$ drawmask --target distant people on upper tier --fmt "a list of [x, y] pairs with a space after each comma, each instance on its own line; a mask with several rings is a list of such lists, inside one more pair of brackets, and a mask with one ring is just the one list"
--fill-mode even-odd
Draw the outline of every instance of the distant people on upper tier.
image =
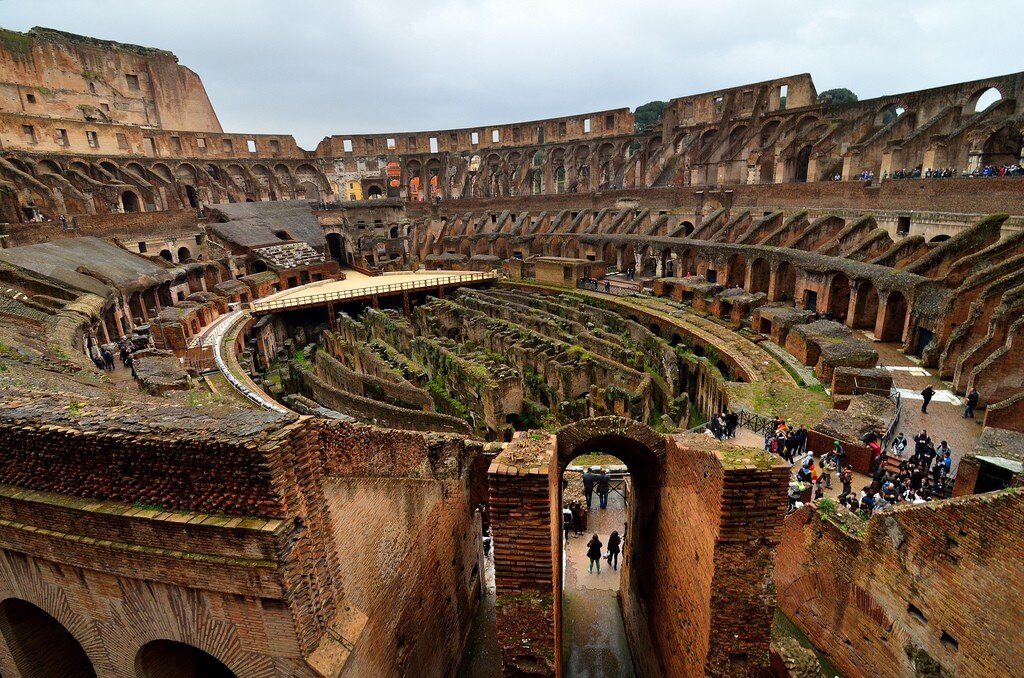
[[[1000, 165], [990, 164], [983, 165], [973, 170], [958, 170], [953, 167], [931, 168], [923, 168], [919, 167], [888, 170], [882, 173], [881, 178], [884, 181], [899, 179], [918, 179], [995, 177], [1011, 177], [1024, 176], [1024, 167], [1017, 163]], [[853, 176], [853, 180], [868, 182], [875, 178], [875, 173], [871, 170], [864, 170]], [[842, 175], [838, 173], [830, 177], [834, 181], [842, 181]]]

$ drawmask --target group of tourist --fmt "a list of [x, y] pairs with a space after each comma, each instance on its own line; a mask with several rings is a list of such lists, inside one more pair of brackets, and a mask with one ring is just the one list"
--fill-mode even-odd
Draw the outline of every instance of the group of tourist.
[[[1024, 176], [1024, 167], [1016, 163], [999, 165], [987, 164], [972, 171], [965, 170], [961, 171], [951, 167], [939, 168], [928, 168], [923, 170], [919, 167], [909, 169], [903, 168], [896, 170], [883, 172], [882, 181], [893, 179], [948, 178], [998, 177], [1013, 176]], [[864, 182], [871, 182], [876, 174], [871, 170], [864, 170], [857, 174], [853, 179]], [[842, 174], [837, 173], [832, 176], [832, 180], [837, 182], [842, 181]]]
[[883, 180], [888, 179], [948, 178], [998, 177], [1009, 176], [1024, 176], [1024, 168], [1017, 164], [1001, 165], [987, 164], [970, 171], [964, 170], [960, 172], [951, 167], [934, 169], [930, 168], [926, 169], [922, 172], [922, 168], [902, 169], [883, 173]]
[[600, 574], [602, 557], [616, 570], [622, 545], [622, 539], [617, 531], [612, 531], [609, 537], [606, 552], [602, 552], [603, 545], [597, 533], [594, 533], [592, 537], [587, 544], [587, 556], [589, 560], [588, 572], [592, 574], [596, 565], [597, 574]]
[[596, 490], [598, 496], [601, 509], [607, 509], [608, 498], [610, 491], [610, 484], [611, 478], [607, 468], [593, 467], [588, 467], [582, 475], [582, 481], [584, 489], [587, 510], [591, 509], [592, 499], [592, 493]]
[[870, 484], [863, 487], [859, 493], [855, 493], [844, 484], [844, 493], [839, 496], [839, 502], [852, 510], [859, 510], [867, 512], [884, 511], [899, 503], [923, 503], [933, 500], [936, 496], [948, 493], [952, 479], [952, 453], [945, 439], [935, 446], [927, 432], [923, 429], [913, 440], [914, 452], [904, 460], [902, 455], [909, 445], [902, 433], [894, 440], [890, 452], [895, 459], [899, 460], [899, 464], [889, 464], [884, 456], [872, 473]]
[[[131, 343], [123, 337], [116, 346], [123, 366], [130, 369], [133, 378], [137, 378], [134, 362], [133, 349]], [[93, 355], [92, 359], [97, 368], [107, 372], [114, 371], [116, 367], [114, 355], [108, 346], [103, 346], [98, 353]]]
[[739, 421], [737, 413], [729, 411], [723, 411], [709, 421], [706, 430], [717, 439], [721, 440], [724, 438], [735, 438]]
[[764, 449], [774, 454], [778, 454], [791, 464], [795, 463], [795, 459], [806, 450], [808, 435], [807, 429], [802, 424], [796, 428], [791, 421], [786, 421], [777, 415], [772, 424], [766, 431], [764, 435]]

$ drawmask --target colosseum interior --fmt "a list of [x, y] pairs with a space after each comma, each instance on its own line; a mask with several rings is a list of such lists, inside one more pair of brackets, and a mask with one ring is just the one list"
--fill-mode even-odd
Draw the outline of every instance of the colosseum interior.
[[[1024, 318], [1024, 72], [843, 104], [819, 95], [807, 73], [671, 99], [655, 123], [639, 125], [629, 107], [512, 124], [385, 134], [333, 134], [306, 151], [291, 136], [224, 132], [199, 77], [167, 51], [38, 28], [0, 32], [0, 673], [6, 676], [832, 676], [1010, 676], [1024, 664]], [[587, 563], [587, 534], [607, 539], [621, 525], [621, 557]], [[950, 443], [950, 461], [913, 439], [924, 429]], [[592, 504], [582, 484], [601, 465]], [[776, 448], [777, 417], [793, 439]]]

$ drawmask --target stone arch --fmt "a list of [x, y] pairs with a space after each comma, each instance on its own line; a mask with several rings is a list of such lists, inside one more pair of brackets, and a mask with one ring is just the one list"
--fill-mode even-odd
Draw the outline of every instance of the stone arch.
[[770, 278], [771, 274], [770, 265], [767, 259], [763, 258], [757, 258], [751, 263], [750, 284], [749, 292], [754, 293], [768, 293], [770, 286]]
[[742, 123], [735, 126], [729, 133], [729, 144], [732, 145], [738, 143], [746, 134], [748, 130], [748, 126]]
[[735, 287], [743, 287], [745, 283], [746, 273], [747, 267], [745, 258], [738, 253], [734, 253], [729, 256], [727, 263], [727, 274], [726, 287], [732, 288]]
[[141, 647], [135, 656], [135, 669], [137, 678], [237, 678], [235, 673], [216, 657], [191, 645], [177, 641], [160, 639], [148, 642]]
[[1012, 125], [1006, 125], [990, 133], [983, 144], [981, 161], [983, 165], [1010, 165], [1019, 163], [1024, 146], [1024, 134], [1018, 126]]
[[38, 168], [44, 171], [60, 175], [64, 175], [64, 170], [56, 161], [49, 159], [43, 159], [38, 162]]
[[852, 290], [849, 278], [843, 273], [840, 272], [833, 275], [829, 287], [828, 306], [827, 310], [833, 314], [838, 321], [842, 322], [846, 317], [849, 305]]
[[772, 301], [778, 301], [791, 302], [795, 300], [796, 282], [796, 269], [789, 261], [781, 261], [776, 269], [775, 274], [776, 282]]
[[873, 283], [869, 279], [855, 283], [856, 299], [853, 317], [849, 326], [856, 329], [873, 329], [876, 323], [879, 300], [879, 294]]
[[685, 220], [680, 223], [684, 237], [689, 237], [693, 232], [695, 228], [693, 223], [689, 220]]
[[174, 176], [169, 166], [164, 163], [156, 163], [151, 166], [151, 173], [168, 183], [173, 182]]
[[[549, 467], [552, 507], [562, 506], [562, 476], [569, 463], [578, 456], [591, 452], [603, 452], [614, 455], [626, 465], [631, 479], [632, 493], [628, 508], [628, 535], [622, 555], [620, 592], [623, 599], [624, 620], [628, 610], [645, 608], [644, 600], [655, 588], [659, 569], [653, 556], [659, 545], [657, 539], [657, 512], [666, 454], [666, 439], [647, 425], [632, 419], [615, 416], [579, 420], [560, 429], [555, 433], [556, 451]], [[561, 610], [562, 588], [562, 539], [557, 539], [559, 547], [552, 550], [552, 567], [556, 617], [556, 647], [560, 646], [562, 637]], [[559, 520], [560, 510], [551, 512], [555, 520]], [[552, 524], [553, 533], [559, 532], [559, 525]], [[647, 551], [644, 557], [637, 556]]]
[[964, 114], [979, 113], [1000, 102], [1005, 98], [1005, 94], [998, 82], [994, 84], [982, 87], [971, 94], [965, 102], [962, 110]]
[[312, 182], [304, 181], [297, 184], [296, 189], [296, 199], [300, 200], [304, 200], [312, 202], [316, 202], [320, 200], [320, 190], [318, 186]]
[[777, 120], [772, 120], [763, 125], [760, 134], [760, 140], [762, 147], [768, 145], [768, 143], [775, 134], [781, 125], [781, 121], [776, 119]]
[[8, 598], [0, 602], [0, 630], [19, 674], [25, 678], [50, 678], [55, 675], [64, 678], [95, 678], [96, 674], [91, 661], [81, 644], [63, 624], [46, 611], [30, 602], [17, 598]]
[[126, 190], [121, 195], [121, 202], [123, 210], [126, 213], [140, 212], [145, 211], [142, 206], [142, 202], [138, 195], [133, 190]]
[[809, 130], [818, 122], [818, 117], [814, 115], [810, 114], [800, 118], [796, 125], [795, 130], [796, 136], [799, 138], [804, 138]]
[[879, 107], [876, 111], [874, 122], [876, 127], [887, 125], [903, 115], [907, 110], [907, 106], [901, 102], [894, 100], [890, 100]]
[[193, 184], [194, 185], [197, 180], [198, 174], [196, 167], [190, 163], [184, 162], [178, 164], [174, 170], [175, 179], [180, 182]]
[[191, 252], [188, 247], [182, 247], [178, 248], [177, 254], [179, 262], [183, 262], [188, 261], [191, 257]]
[[876, 331], [876, 338], [883, 342], [896, 341], [902, 341], [907, 318], [908, 306], [906, 297], [898, 289], [889, 292], [884, 301], [884, 312], [880, 331]]
[[115, 178], [119, 176], [119, 168], [114, 162], [105, 159], [99, 162], [99, 166]]

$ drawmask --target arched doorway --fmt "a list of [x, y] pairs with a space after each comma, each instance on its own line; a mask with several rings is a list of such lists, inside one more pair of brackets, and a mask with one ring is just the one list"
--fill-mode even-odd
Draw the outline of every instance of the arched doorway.
[[195, 188], [191, 185], [185, 185], [185, 189], [186, 195], [189, 205], [193, 208], [199, 208], [199, 201], [197, 192]]
[[122, 206], [125, 213], [139, 212], [142, 211], [138, 196], [133, 191], [126, 191], [122, 193]]
[[311, 182], [305, 181], [298, 184], [296, 192], [297, 196], [297, 199], [304, 200], [311, 202], [320, 202], [320, 192], [318, 187]]
[[330, 258], [340, 263], [344, 262], [342, 254], [343, 251], [341, 234], [333, 233], [326, 233], [326, 239], [327, 247]]
[[842, 273], [836, 273], [832, 279], [829, 290], [829, 298], [827, 311], [831, 313], [838, 322], [844, 322], [848, 311], [851, 293], [851, 286], [848, 277]]
[[885, 301], [885, 309], [882, 327], [878, 337], [879, 340], [885, 342], [902, 341], [908, 306], [905, 296], [901, 292], [893, 290], [889, 293]]
[[728, 269], [726, 286], [730, 288], [739, 287], [743, 287], [746, 276], [746, 260], [738, 254], [732, 254], [729, 258], [727, 263]]
[[806, 182], [808, 177], [808, 170], [812, 147], [808, 145], [800, 149], [796, 157], [794, 171], [794, 182]]
[[794, 301], [795, 297], [796, 281], [796, 272], [794, 267], [789, 262], [783, 261], [778, 266], [775, 273], [776, 278], [776, 282], [773, 301], [790, 302]]
[[991, 134], [986, 140], [983, 147], [982, 164], [998, 166], [1016, 164], [1020, 161], [1022, 150], [1024, 146], [1024, 135], [1018, 127], [1012, 125], [1003, 127]]
[[[563, 478], [569, 465], [579, 458], [606, 460], [620, 460], [626, 468], [625, 474], [615, 474], [629, 482], [628, 498], [609, 492], [608, 509], [602, 510], [595, 495], [591, 511], [596, 514], [582, 538], [558, 539], [560, 547], [552, 553], [555, 597], [556, 646], [563, 649], [563, 663], [568, 675], [608, 675], [609, 661], [621, 663], [623, 652], [628, 662], [629, 647], [622, 635], [633, 636], [629, 629], [622, 628], [623, 622], [647, 607], [645, 599], [657, 586], [657, 560], [654, 556], [657, 536], [656, 518], [665, 454], [665, 438], [643, 423], [621, 417], [609, 416], [575, 422], [557, 431], [557, 453], [548, 474], [556, 480], [552, 498], [560, 517], [563, 504]], [[604, 574], [573, 571], [566, 548], [586, 564], [586, 544], [597, 530], [601, 542], [606, 545], [612, 528], [624, 537], [617, 571], [607, 572], [606, 560]], [[581, 647], [575, 634], [585, 630], [572, 625], [584, 608], [586, 617], [600, 616], [602, 624], [619, 624], [612, 638], [602, 639], [604, 663], [594, 667], [591, 651]], [[588, 590], [569, 590], [564, 584], [578, 584], [581, 578], [594, 588]], [[613, 524], [602, 515], [612, 511], [623, 517], [623, 525]], [[552, 525], [553, 530], [559, 530], [560, 525]], [[602, 525], [596, 530], [591, 525]]]
[[770, 285], [770, 266], [767, 260], [759, 258], [754, 260], [751, 265], [751, 283], [749, 292], [754, 293], [768, 293]]
[[236, 678], [236, 674], [217, 658], [204, 651], [184, 643], [168, 640], [154, 640], [143, 645], [136, 655], [135, 668], [137, 678]]
[[169, 262], [173, 261], [173, 256], [170, 250], [166, 249], [160, 250], [160, 257]]
[[183, 262], [188, 261], [191, 257], [191, 253], [188, 247], [180, 247], [178, 250], [178, 261]]
[[878, 293], [873, 284], [869, 281], [862, 281], [857, 286], [857, 296], [855, 304], [854, 316], [852, 320], [851, 327], [855, 329], [873, 329], [877, 320], [878, 302]]
[[57, 676], [64, 678], [95, 678], [96, 674], [91, 662], [78, 640], [55, 618], [37, 606], [21, 599], [9, 598], [0, 603], [0, 630], [20, 675], [24, 678], [50, 678]]

